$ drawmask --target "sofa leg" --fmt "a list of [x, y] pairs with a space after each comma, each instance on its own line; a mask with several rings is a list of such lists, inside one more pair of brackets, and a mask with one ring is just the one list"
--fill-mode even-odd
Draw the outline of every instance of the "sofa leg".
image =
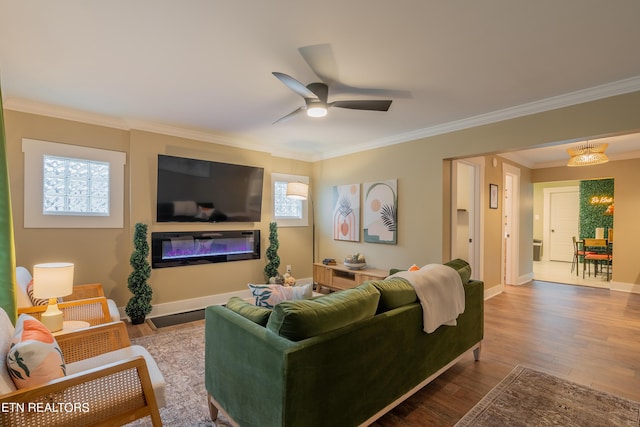
[[480, 360], [481, 346], [482, 345], [478, 345], [478, 347], [474, 349], [473, 350], [474, 359], [475, 361], [479, 361]]
[[212, 396], [208, 394], [208, 403], [211, 420], [214, 421], [217, 419], [219, 410], [218, 409], [213, 402], [213, 400]]

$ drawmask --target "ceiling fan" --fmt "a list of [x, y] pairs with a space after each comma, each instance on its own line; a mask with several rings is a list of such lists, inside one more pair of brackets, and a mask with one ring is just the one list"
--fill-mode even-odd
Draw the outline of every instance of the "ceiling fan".
[[335, 107], [360, 110], [383, 111], [388, 111], [392, 101], [390, 100], [345, 100], [328, 102], [328, 85], [321, 82], [312, 83], [306, 86], [292, 77], [286, 74], [278, 72], [272, 74], [292, 90], [304, 98], [305, 105], [282, 117], [274, 122], [274, 124], [287, 119], [305, 111], [309, 117], [323, 117], [327, 115], [328, 108]]
[[388, 111], [392, 101], [388, 100], [343, 100], [328, 102], [329, 82], [332, 86], [350, 88], [335, 81], [336, 68], [329, 45], [317, 45], [300, 48], [301, 53], [314, 72], [322, 81], [305, 85], [289, 75], [279, 72], [273, 72], [273, 75], [289, 88], [304, 98], [305, 105], [282, 117], [274, 122], [274, 124], [304, 112], [311, 117], [323, 117], [327, 115], [328, 108], [335, 107], [359, 110], [382, 111]]

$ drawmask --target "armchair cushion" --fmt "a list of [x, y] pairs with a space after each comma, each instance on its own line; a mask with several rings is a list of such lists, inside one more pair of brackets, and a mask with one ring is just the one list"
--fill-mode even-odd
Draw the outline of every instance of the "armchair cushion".
[[105, 353], [89, 358], [67, 364], [67, 374], [70, 375], [92, 369], [112, 363], [139, 356], [143, 356], [145, 360], [158, 406], [163, 408], [166, 404], [165, 391], [165, 381], [154, 359], [144, 347], [137, 345], [132, 345], [127, 347]]
[[65, 376], [65, 364], [61, 350], [52, 334], [41, 322], [26, 314], [22, 314], [18, 318], [10, 348], [6, 358], [7, 368], [15, 385], [18, 389], [40, 385]]

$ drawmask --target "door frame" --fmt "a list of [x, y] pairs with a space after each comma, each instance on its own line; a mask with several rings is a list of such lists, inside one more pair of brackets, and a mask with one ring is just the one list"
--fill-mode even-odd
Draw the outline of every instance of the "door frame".
[[[505, 281], [504, 285], [516, 285], [520, 284], [519, 277], [519, 263], [520, 232], [519, 228], [520, 224], [519, 214], [520, 210], [520, 185], [521, 169], [503, 162], [503, 180], [502, 178], [503, 189], [506, 189], [507, 175], [511, 177], [512, 190], [512, 194], [510, 198], [505, 198], [503, 193], [502, 202], [502, 245], [501, 268], [501, 279]], [[510, 248], [505, 244], [506, 228], [504, 215], [507, 211], [506, 207], [506, 203], [510, 203], [510, 211], [512, 214], [510, 218], [511, 224], [511, 233], [510, 237], [511, 241]], [[509, 277], [505, 277], [508, 270], [510, 273]]]

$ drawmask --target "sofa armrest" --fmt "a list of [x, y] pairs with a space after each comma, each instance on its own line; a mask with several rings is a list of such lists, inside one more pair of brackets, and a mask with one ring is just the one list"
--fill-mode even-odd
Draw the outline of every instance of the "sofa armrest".
[[120, 321], [95, 326], [74, 331], [57, 336], [56, 340], [62, 351], [66, 363], [71, 363], [130, 346], [131, 345], [127, 331], [124, 322]]
[[[146, 363], [144, 358], [140, 356], [60, 378], [39, 386], [22, 389], [0, 396], [2, 406], [17, 409], [12, 411], [1, 411], [0, 416], [0, 425], [121, 425], [150, 414], [154, 427], [162, 425], [155, 396]], [[12, 403], [9, 407], [4, 403]]]

